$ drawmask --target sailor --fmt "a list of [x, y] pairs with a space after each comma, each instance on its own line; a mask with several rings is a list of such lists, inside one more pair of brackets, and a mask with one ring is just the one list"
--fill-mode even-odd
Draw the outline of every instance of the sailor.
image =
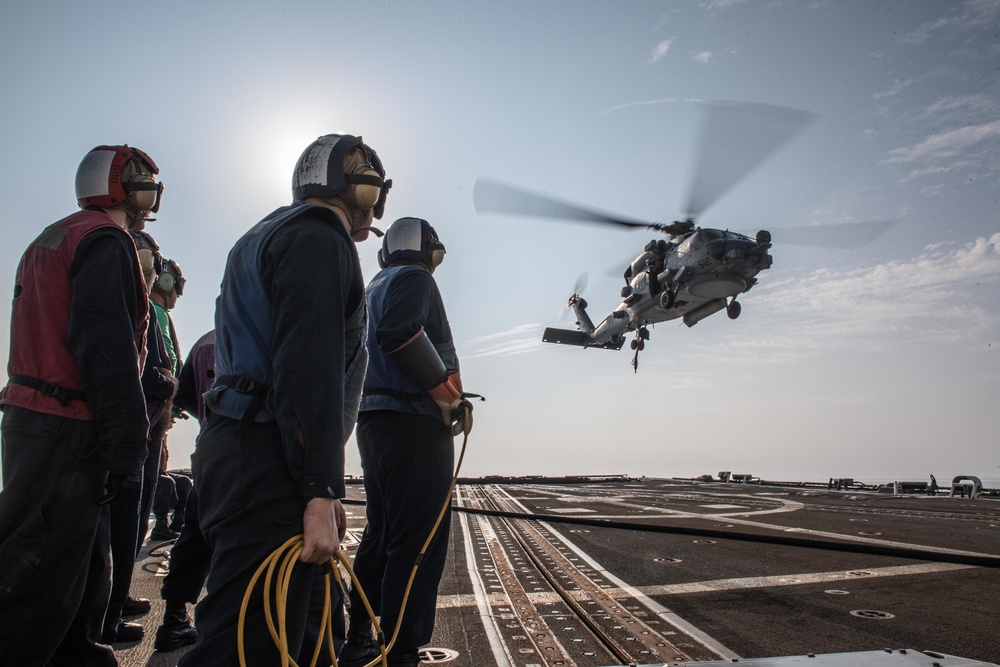
[[[449, 495], [454, 464], [454, 435], [471, 425], [471, 406], [463, 399], [458, 356], [442, 298], [432, 274], [443, 260], [446, 249], [427, 220], [408, 216], [395, 221], [386, 232], [379, 258], [382, 269], [366, 288], [369, 313], [369, 363], [358, 421], [357, 438], [364, 478], [367, 523], [355, 559], [354, 572], [381, 625], [387, 644], [395, 631], [404, 594], [414, 564]], [[420, 563], [387, 661], [391, 665], [418, 665], [418, 648], [430, 641], [433, 632], [437, 591], [447, 555], [450, 515], [447, 511]], [[350, 630], [338, 663], [345, 667], [360, 667], [380, 655], [372, 636], [372, 625], [358, 590], [351, 590]]]
[[[179, 266], [175, 260], [163, 258], [161, 270], [153, 283], [150, 293], [151, 316], [157, 320], [169, 362], [167, 373], [174, 381], [179, 376], [182, 365], [181, 350], [176, 328], [170, 313], [183, 293], [186, 282]], [[161, 474], [166, 471], [161, 464], [163, 452], [167, 447], [167, 433], [173, 423], [174, 411], [171, 396], [158, 418], [150, 423], [149, 451], [143, 474], [143, 490], [139, 512], [139, 542], [140, 548], [146, 537], [150, 513], [157, 496], [156, 490]], [[178, 538], [178, 533], [169, 527], [165, 519], [157, 517], [150, 535], [151, 540], [171, 540]]]
[[158, 211], [162, 190], [155, 163], [142, 151], [125, 145], [96, 147], [85, 155], [76, 173], [76, 193], [80, 211], [50, 225], [27, 248], [18, 266], [13, 296], [8, 383], [0, 394], [2, 410], [3, 489], [0, 500], [0, 665], [118, 665], [111, 647], [99, 643], [111, 582], [106, 506], [101, 505], [125, 489], [137, 487], [146, 451], [147, 419], [140, 378], [146, 348], [147, 297], [136, 249], [127, 230], [142, 230], [150, 212]]
[[[136, 642], [142, 639], [144, 631], [143, 625], [123, 618], [147, 614], [151, 608], [150, 600], [143, 598], [134, 598], [129, 594], [134, 568], [123, 565], [135, 561], [148, 526], [140, 518], [141, 499], [155, 479], [146, 479], [147, 469], [158, 464], [159, 450], [147, 437], [147, 456], [143, 466], [143, 479], [140, 488], [128, 489], [108, 504], [112, 561], [122, 566], [113, 568], [111, 590], [102, 633], [102, 643]], [[157, 424], [164, 409], [177, 390], [177, 383], [170, 373], [163, 333], [156, 318], [151, 316], [148, 320], [146, 339], [146, 357], [141, 379], [141, 383], [146, 403], [146, 415], [150, 425]], [[163, 266], [158, 244], [146, 231], [131, 231], [147, 291], [151, 290]]]
[[[303, 534], [302, 552], [288, 587], [286, 623], [289, 655], [296, 658], [304, 636], [312, 586], [346, 534], [346, 514], [339, 499], [345, 497], [344, 447], [354, 428], [367, 359], [364, 342], [367, 321], [361, 268], [355, 244], [368, 238], [373, 218], [381, 218], [389, 183], [376, 153], [357, 136], [332, 134], [318, 138], [301, 155], [293, 173], [293, 202], [256, 223], [231, 249], [216, 307], [215, 386], [204, 398], [209, 417], [192, 458], [200, 526], [212, 552], [206, 595], [196, 606], [197, 644], [180, 659], [181, 666], [237, 664], [239, 617], [244, 594], [258, 566], [289, 539]], [[243, 630], [248, 665], [274, 665], [280, 657], [266, 624], [260, 591], [250, 599]]]
[[[198, 635], [188, 616], [187, 604], [195, 604], [201, 594], [210, 565], [211, 551], [202, 533], [197, 515], [197, 495], [192, 491], [188, 496], [184, 509], [184, 520], [180, 527], [180, 534], [172, 549], [169, 570], [164, 579], [160, 594], [165, 603], [164, 617], [156, 633], [154, 647], [156, 651], [168, 652], [196, 642]], [[211, 330], [198, 339], [187, 356], [178, 378], [179, 388], [174, 400], [174, 405], [197, 418], [200, 427], [204, 428], [207, 419], [203, 396], [213, 387], [215, 375], [215, 331]]]

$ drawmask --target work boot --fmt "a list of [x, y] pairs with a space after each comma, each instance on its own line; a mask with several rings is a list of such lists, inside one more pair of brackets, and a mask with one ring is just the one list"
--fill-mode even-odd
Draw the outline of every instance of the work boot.
[[166, 652], [173, 651], [183, 646], [196, 643], [198, 636], [197, 630], [190, 624], [185, 602], [173, 602], [167, 601], [163, 622], [157, 631], [154, 645], [155, 651]]
[[421, 663], [419, 655], [415, 649], [409, 649], [404, 651], [393, 651], [387, 658], [387, 663], [389, 667], [418, 667]]
[[120, 617], [133, 617], [147, 614], [151, 609], [151, 603], [148, 599], [142, 598], [135, 599], [130, 595], [127, 599], [122, 609]]
[[372, 634], [372, 625], [370, 620], [361, 622], [351, 622], [345, 643], [338, 656], [337, 664], [341, 667], [363, 667], [381, 656], [380, 648]]
[[185, 520], [183, 509], [178, 508], [174, 510], [171, 521], [168, 529], [179, 534], [184, 526]]
[[140, 624], [123, 621], [118, 622], [116, 634], [112, 643], [137, 642], [143, 638], [144, 634], [144, 627]]
[[176, 540], [179, 535], [178, 533], [173, 531], [168, 527], [166, 516], [157, 516], [155, 519], [155, 524], [149, 536], [151, 540], [165, 541]]

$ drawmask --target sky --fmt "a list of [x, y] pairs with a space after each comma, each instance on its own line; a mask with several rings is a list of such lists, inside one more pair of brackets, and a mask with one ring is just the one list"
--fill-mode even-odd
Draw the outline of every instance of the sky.
[[[772, 479], [946, 480], [961, 474], [1000, 479], [1000, 204], [1000, 0], [632, 1], [481, 2], [187, 1], [153, 4], [42, 0], [0, 5], [0, 192], [0, 292], [11, 294], [19, 255], [43, 227], [77, 209], [72, 185], [79, 160], [95, 145], [127, 143], [145, 150], [158, 163], [165, 189], [161, 210], [148, 229], [189, 280], [173, 314], [184, 352], [210, 328], [227, 253], [241, 234], [270, 211], [289, 202], [291, 173], [298, 155], [314, 138], [333, 131], [361, 135], [378, 153], [393, 183], [382, 225], [404, 215], [427, 218], [449, 251], [436, 276], [448, 309], [467, 390], [481, 394], [462, 472], [466, 475], [567, 475], [696, 476], [725, 470]], [[591, 317], [598, 322], [620, 303], [621, 271], [656, 233], [475, 212], [471, 195], [477, 178], [487, 178], [628, 217], [668, 222], [681, 217], [696, 156], [704, 100], [782, 105], [816, 114], [814, 120], [701, 216], [701, 226], [742, 231], [868, 220], [899, 220], [887, 233], [860, 249], [805, 248], [774, 242], [774, 265], [741, 300], [742, 316], [733, 322], [720, 313], [688, 328], [673, 321], [655, 326], [635, 374], [628, 346], [618, 352], [543, 344], [545, 326], [573, 327], [566, 301], [584, 271]], [[192, 419], [170, 432], [171, 466], [187, 466], [197, 432]], [[377, 239], [358, 245], [366, 278], [377, 273]], [[361, 474], [353, 437], [348, 443], [348, 474]], [[9, 310], [1, 310], [0, 349], [8, 349]]]

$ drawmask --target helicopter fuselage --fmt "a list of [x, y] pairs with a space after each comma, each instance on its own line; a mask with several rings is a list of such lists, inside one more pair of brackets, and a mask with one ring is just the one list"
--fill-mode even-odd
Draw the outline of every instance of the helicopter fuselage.
[[543, 341], [550, 342], [620, 349], [628, 331], [644, 332], [647, 325], [680, 318], [689, 327], [708, 316], [726, 308], [733, 319], [739, 315], [739, 305], [735, 300], [736, 296], [751, 289], [757, 282], [757, 274], [772, 265], [770, 234], [763, 230], [754, 238], [726, 230], [696, 228], [691, 231], [666, 239], [655, 239], [646, 244], [642, 253], [633, 260], [624, 272], [626, 284], [621, 290], [622, 303], [595, 328], [586, 312], [587, 302], [574, 293], [569, 302], [577, 316], [578, 332], [547, 328]]

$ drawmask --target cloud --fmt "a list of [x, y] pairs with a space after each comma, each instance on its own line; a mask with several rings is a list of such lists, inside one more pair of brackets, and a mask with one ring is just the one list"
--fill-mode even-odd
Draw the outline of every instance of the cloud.
[[926, 108], [919, 118], [929, 118], [936, 119], [972, 116], [976, 117], [993, 116], [997, 115], [998, 102], [997, 98], [982, 94], [962, 95], [942, 97]]
[[650, 56], [649, 61], [650, 64], [657, 62], [667, 54], [672, 44], [672, 39], [667, 39], [658, 43], [654, 48]]
[[880, 90], [873, 95], [874, 99], [880, 99], [896, 95], [906, 88], [914, 84], [918, 79], [905, 79], [903, 80], [896, 80], [890, 85], [884, 88], [880, 88]]
[[[695, 342], [689, 347], [689, 358], [704, 361], [752, 360], [758, 363], [792, 363], [839, 349], [875, 352], [898, 345], [902, 342], [965, 345], [1000, 332], [1000, 311], [984, 302], [984, 295], [995, 294], [1000, 280], [1000, 232], [960, 246], [950, 242], [928, 246], [914, 258], [892, 261], [872, 267], [848, 269], [818, 269], [807, 276], [762, 282], [746, 300], [761, 317], [715, 343]], [[462, 358], [509, 357], [544, 352], [547, 345], [541, 342], [542, 324], [522, 324], [502, 332], [476, 338], [462, 345]], [[704, 378], [685, 378], [689, 384], [705, 383]], [[680, 326], [669, 321], [663, 327]]]
[[907, 163], [923, 160], [959, 157], [967, 149], [1000, 136], [1000, 120], [995, 120], [987, 123], [967, 126], [933, 135], [912, 146], [899, 148], [889, 151], [887, 163]]
[[948, 16], [924, 23], [913, 31], [900, 37], [896, 42], [902, 44], [921, 44], [931, 39], [937, 33], [947, 30], [953, 30], [961, 32], [987, 30], [994, 30], [1000, 19], [1000, 4], [993, 0], [967, 0], [959, 6], [952, 8]]
[[747, 0], [706, 0], [700, 4], [700, 7], [708, 11], [723, 11], [740, 4], [747, 2]]
[[612, 107], [602, 112], [601, 116], [610, 113], [633, 107], [656, 105], [666, 103], [675, 103], [679, 102], [690, 103], [705, 103], [707, 100], [696, 98], [660, 98], [662, 99], [647, 100], [618, 105]]
[[506, 331], [479, 337], [471, 340], [463, 346], [462, 359], [515, 356], [539, 351], [542, 347], [541, 338], [545, 325], [532, 323], [518, 325]]
[[969, 344], [983, 336], [995, 335], [1000, 327], [1000, 315], [984, 301], [984, 295], [995, 294], [995, 285], [1000, 282], [1000, 232], [958, 247], [950, 243], [929, 246], [913, 259], [893, 261], [873, 267], [846, 270], [820, 269], [805, 277], [762, 284], [754, 300], [755, 309], [768, 314], [765, 336], [742, 335], [704, 352], [718, 358], [725, 354], [746, 355], [749, 349], [755, 350], [752, 358], [762, 361], [786, 362], [837, 349], [877, 351], [901, 344], [925, 342], [956, 345]]
[[694, 55], [693, 59], [696, 63], [703, 64], [708, 64], [712, 60], [713, 54], [708, 51], [704, 51]]

